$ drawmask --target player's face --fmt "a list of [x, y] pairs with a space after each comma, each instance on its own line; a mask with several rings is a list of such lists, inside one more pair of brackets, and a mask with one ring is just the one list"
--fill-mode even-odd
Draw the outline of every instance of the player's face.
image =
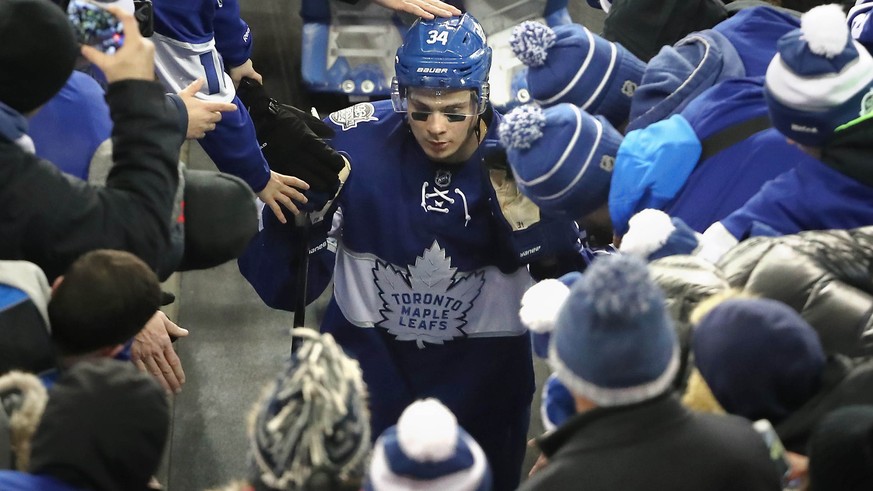
[[447, 91], [443, 90], [419, 88], [410, 88], [407, 94], [408, 121], [412, 132], [418, 143], [432, 161], [446, 163], [458, 163], [466, 161], [475, 151], [479, 143], [474, 130], [479, 121], [474, 91], [465, 89]]

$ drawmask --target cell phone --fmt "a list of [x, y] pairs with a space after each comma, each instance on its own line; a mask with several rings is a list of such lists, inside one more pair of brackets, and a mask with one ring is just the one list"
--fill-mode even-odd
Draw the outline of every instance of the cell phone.
[[771, 460], [774, 464], [781, 478], [783, 489], [797, 489], [794, 483], [790, 481], [791, 466], [787, 456], [786, 451], [782, 442], [772, 425], [766, 418], [753, 422], [753, 427], [758, 434], [762, 437], [769, 451], [769, 455]]
[[91, 46], [108, 54], [112, 54], [122, 46], [124, 38], [123, 26], [119, 19], [105, 9], [97, 2], [86, 0], [71, 0], [67, 8], [68, 18], [74, 28], [77, 40], [81, 44]]

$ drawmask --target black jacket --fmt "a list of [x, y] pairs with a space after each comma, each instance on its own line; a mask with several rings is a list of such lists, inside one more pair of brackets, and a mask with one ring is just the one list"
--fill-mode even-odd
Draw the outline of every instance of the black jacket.
[[821, 387], [815, 396], [775, 426], [776, 431], [786, 448], [791, 451], [803, 454], [807, 454], [807, 444], [812, 431], [819, 421], [830, 412], [838, 408], [850, 405], [873, 405], [873, 360], [854, 360], [838, 355], [829, 358], [822, 377]]
[[21, 259], [33, 262], [44, 270], [50, 281], [62, 273], [82, 253], [99, 248], [111, 248], [133, 252], [154, 268], [170, 245], [170, 218], [178, 182], [178, 157], [183, 135], [179, 131], [179, 114], [172, 104], [167, 104], [161, 86], [154, 82], [129, 80], [110, 84], [106, 95], [114, 125], [112, 133], [115, 165], [104, 187], [96, 187], [67, 176], [50, 163], [25, 152], [14, 143], [0, 137], [0, 259]]
[[788, 236], [751, 238], [737, 245], [719, 260], [717, 265], [731, 286], [751, 294], [781, 301], [795, 309], [816, 329], [826, 352], [844, 354], [850, 356], [864, 356], [873, 354], [873, 226], [849, 230], [811, 231]]
[[520, 490], [543, 490], [554, 491], [583, 489], [587, 491], [647, 490], [652, 491], [781, 490], [780, 478], [761, 437], [753, 430], [749, 422], [737, 417], [693, 413], [686, 409], [670, 394], [646, 402], [621, 408], [599, 408], [576, 415], [552, 433], [539, 440], [540, 447], [549, 459], [548, 465], [522, 486]]

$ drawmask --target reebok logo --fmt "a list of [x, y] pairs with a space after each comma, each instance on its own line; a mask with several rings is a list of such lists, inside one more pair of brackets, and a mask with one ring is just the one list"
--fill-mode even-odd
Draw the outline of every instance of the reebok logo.
[[815, 134], [818, 133], [818, 129], [814, 127], [806, 126], [798, 124], [792, 123], [790, 127], [791, 130], [794, 131], [805, 133]]
[[416, 72], [419, 73], [425, 73], [440, 74], [449, 72], [447, 68], [433, 68], [419, 67], [421, 68], [417, 68]]

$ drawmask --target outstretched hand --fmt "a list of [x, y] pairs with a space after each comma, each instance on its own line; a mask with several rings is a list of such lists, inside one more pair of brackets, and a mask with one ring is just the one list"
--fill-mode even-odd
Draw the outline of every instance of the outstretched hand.
[[178, 357], [172, 345], [171, 337], [184, 337], [188, 335], [188, 331], [175, 324], [161, 311], [157, 311], [144, 327], [135, 337], [131, 349], [131, 359], [140, 371], [151, 374], [162, 386], [169, 393], [179, 393], [185, 381], [185, 375]]
[[294, 215], [299, 215], [300, 211], [294, 201], [304, 205], [308, 200], [302, 191], [308, 190], [310, 185], [298, 178], [281, 174], [271, 170], [271, 176], [265, 188], [256, 195], [271, 209], [278, 220], [284, 224], [288, 222], [281, 208], [283, 206], [289, 210]]
[[374, 3], [389, 9], [401, 12], [405, 12], [427, 19], [432, 19], [436, 16], [445, 17], [459, 16], [463, 13], [457, 7], [439, 0], [373, 0]]
[[217, 123], [221, 121], [222, 117], [222, 112], [227, 112], [236, 111], [236, 105], [231, 103], [209, 101], [198, 99], [196, 95], [203, 85], [204, 80], [201, 77], [190, 84], [178, 94], [185, 105], [188, 115], [188, 125], [186, 135], [186, 139], [199, 139], [204, 137], [206, 133], [215, 129]]

